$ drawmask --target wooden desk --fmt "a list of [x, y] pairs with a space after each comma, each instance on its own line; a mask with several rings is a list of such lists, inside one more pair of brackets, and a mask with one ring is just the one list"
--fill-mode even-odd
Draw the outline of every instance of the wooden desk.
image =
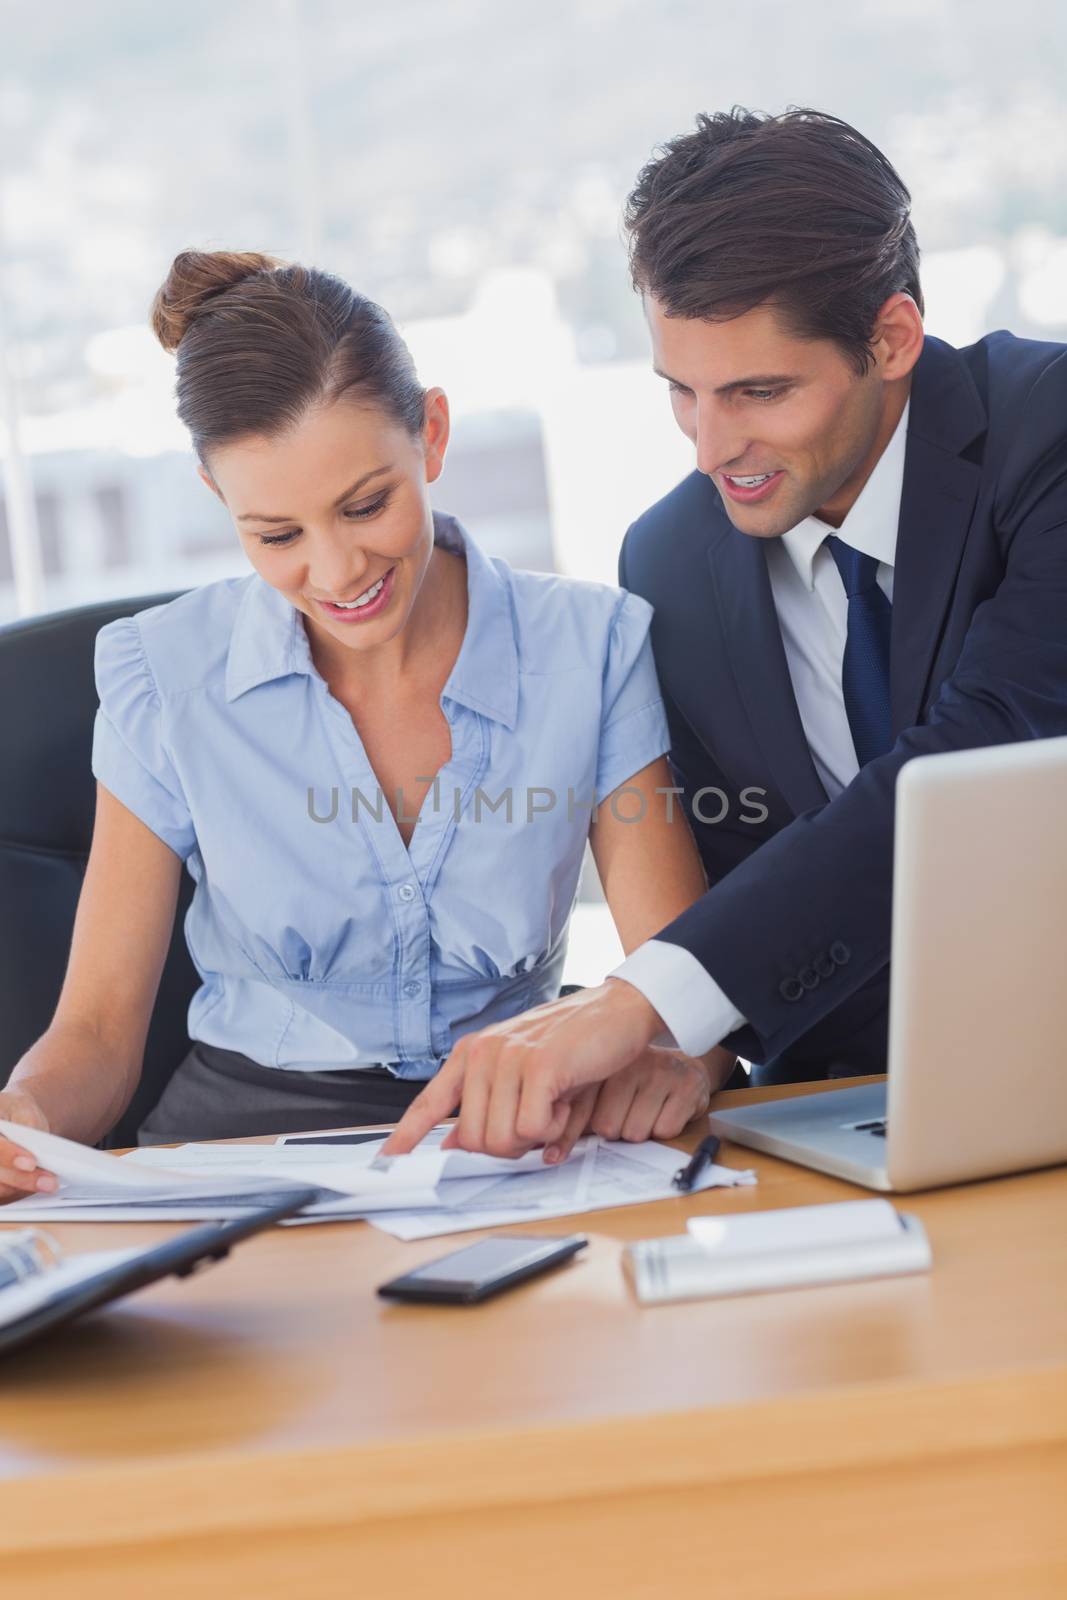
[[[930, 1234], [936, 1265], [932, 1275], [642, 1310], [631, 1298], [618, 1265], [622, 1240], [680, 1231], [692, 1211], [729, 1213], [834, 1200], [862, 1190], [726, 1145], [725, 1162], [758, 1167], [759, 1186], [587, 1216], [588, 1257], [479, 1309], [390, 1307], [372, 1294], [377, 1282], [462, 1241], [398, 1242], [362, 1223], [279, 1230], [241, 1246], [219, 1271], [159, 1286], [5, 1361], [0, 1369], [0, 1587], [5, 1595], [201, 1597], [500, 1597], [723, 1595], [742, 1600], [845, 1600], [1063, 1597], [1067, 1577], [1067, 1170], [1052, 1170], [908, 1198]], [[57, 1229], [72, 1247], [88, 1248], [173, 1230], [115, 1225]], [[722, 1096], [737, 1101], [792, 1091], [775, 1090]]]

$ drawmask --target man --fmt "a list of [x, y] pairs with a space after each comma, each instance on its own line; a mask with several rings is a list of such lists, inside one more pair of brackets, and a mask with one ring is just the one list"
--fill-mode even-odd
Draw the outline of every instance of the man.
[[463, 1097], [455, 1143], [509, 1152], [543, 1142], [556, 1160], [575, 1135], [574, 1105], [658, 1042], [699, 1055], [720, 1041], [785, 1078], [885, 1070], [895, 778], [913, 756], [1067, 733], [1067, 347], [995, 333], [960, 351], [923, 334], [917, 246], [905, 187], [883, 154], [843, 121], [807, 110], [766, 118], [738, 109], [706, 118], [643, 169], [628, 205], [632, 271], [677, 422], [696, 447], [696, 471], [632, 525], [622, 547], [620, 581], [655, 605], [653, 641], [672, 732], [671, 758], [711, 885], [704, 896], [603, 983], [464, 1039], [405, 1118], [389, 1148], [406, 1149]]

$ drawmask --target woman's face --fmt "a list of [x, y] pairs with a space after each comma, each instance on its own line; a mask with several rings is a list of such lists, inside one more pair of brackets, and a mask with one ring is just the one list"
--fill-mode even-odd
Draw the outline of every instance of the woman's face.
[[381, 409], [342, 400], [311, 412], [287, 434], [274, 438], [250, 437], [213, 450], [202, 476], [227, 506], [247, 555], [257, 572], [309, 619], [314, 637], [354, 651], [374, 650], [401, 634], [410, 617], [433, 551], [433, 526], [428, 487], [441, 472], [449, 431], [448, 401], [440, 389], [427, 393], [424, 429], [417, 437]]

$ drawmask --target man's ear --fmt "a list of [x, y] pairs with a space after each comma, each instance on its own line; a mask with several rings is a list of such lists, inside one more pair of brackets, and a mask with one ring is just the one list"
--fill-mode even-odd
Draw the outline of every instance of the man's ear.
[[921, 313], [911, 296], [902, 291], [889, 296], [880, 309], [875, 324], [872, 340], [885, 379], [899, 379], [907, 376], [915, 365], [923, 349], [924, 333]]
[[426, 481], [430, 483], [435, 482], [442, 472], [450, 434], [450, 415], [447, 397], [441, 388], [432, 388], [426, 392], [423, 432], [422, 436], [425, 461]]
[[222, 494], [206, 467], [202, 463], [198, 463], [197, 469], [198, 473], [202, 480], [223, 504], [225, 504]]

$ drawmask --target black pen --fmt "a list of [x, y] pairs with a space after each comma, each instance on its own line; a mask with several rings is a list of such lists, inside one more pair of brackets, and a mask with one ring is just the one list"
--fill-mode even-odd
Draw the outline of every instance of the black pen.
[[712, 1135], [702, 1141], [687, 1164], [676, 1172], [671, 1183], [682, 1192], [690, 1192], [706, 1164], [713, 1162], [720, 1148], [720, 1139]]

